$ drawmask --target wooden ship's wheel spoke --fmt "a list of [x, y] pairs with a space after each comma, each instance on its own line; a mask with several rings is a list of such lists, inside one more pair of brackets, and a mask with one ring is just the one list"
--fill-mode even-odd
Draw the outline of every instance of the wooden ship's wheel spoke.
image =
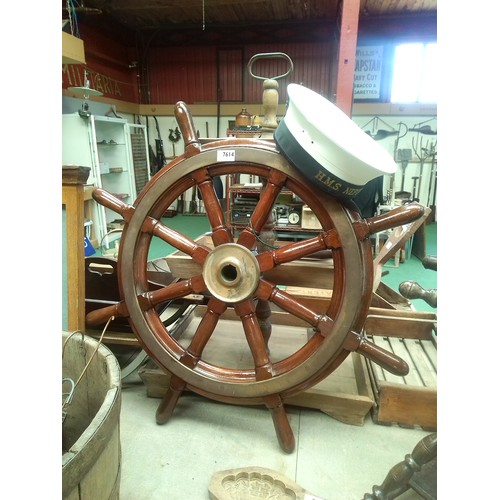
[[[173, 283], [157, 290], [142, 293], [137, 296], [137, 301], [142, 310], [145, 311], [152, 309], [156, 306], [165, 302], [185, 297], [193, 293], [198, 294], [203, 292], [206, 288], [202, 276], [200, 275], [189, 279]], [[111, 316], [129, 318], [128, 310], [124, 301], [87, 313], [86, 318], [87, 323], [92, 326], [101, 324], [108, 320]]]
[[258, 381], [270, 379], [272, 376], [272, 364], [269, 358], [265, 342], [257, 318], [253, 301], [247, 300], [235, 305], [235, 312], [240, 317], [248, 345], [252, 354], [255, 366], [255, 380]]
[[[201, 358], [204, 349], [213, 334], [219, 320], [220, 315], [226, 310], [227, 305], [217, 299], [213, 298], [208, 301], [207, 310], [202, 318], [188, 347], [178, 360], [189, 369], [194, 369]], [[176, 375], [171, 375], [170, 384], [167, 392], [163, 399], [162, 403], [158, 408], [156, 414], [156, 419], [157, 423], [162, 424], [168, 421], [171, 416], [179, 397], [187, 386], [186, 382]]]
[[[179, 232], [167, 226], [160, 221], [147, 216], [140, 231], [158, 237], [178, 250], [187, 254], [196, 262], [202, 264], [206, 256], [209, 252], [205, 247], [201, 246], [191, 239]], [[130, 219], [135, 210], [132, 205], [128, 205], [106, 191], [100, 188], [96, 188], [93, 192], [93, 198], [104, 206], [114, 211], [123, 217], [126, 223]]]
[[265, 272], [279, 265], [298, 260], [312, 255], [318, 252], [331, 249], [340, 248], [340, 242], [336, 231], [333, 229], [328, 231], [320, 233], [318, 236], [298, 242], [285, 245], [280, 248], [261, 253], [257, 257], [260, 267], [261, 272]]
[[279, 172], [272, 171], [269, 176], [268, 181], [264, 187], [257, 204], [250, 218], [250, 225], [242, 230], [238, 239], [237, 243], [245, 246], [252, 249], [257, 239], [257, 235], [261, 232], [265, 224], [268, 222], [271, 211], [287, 179], [287, 176]]
[[325, 336], [331, 331], [333, 324], [333, 320], [327, 316], [316, 312], [306, 306], [299, 300], [291, 295], [268, 282], [262, 279], [256, 294], [258, 298], [270, 301], [285, 311], [305, 321], [315, 328], [315, 330]]
[[160, 221], [156, 221], [153, 219], [148, 219], [144, 225], [143, 231], [159, 238], [163, 241], [169, 244], [178, 250], [189, 255], [195, 262], [202, 264], [209, 252], [207, 248], [198, 244], [190, 238], [175, 230], [170, 228]]
[[206, 170], [203, 169], [194, 173], [193, 176], [201, 193], [205, 208], [208, 220], [212, 229], [212, 240], [215, 246], [225, 243], [233, 242], [232, 237], [226, 225], [223, 211], [216, 194], [212, 179]]
[[191, 294], [199, 294], [207, 290], [202, 276], [198, 275], [188, 279], [175, 282], [157, 290], [145, 292], [141, 294], [137, 297], [138, 303], [143, 311], [153, 308], [157, 305], [162, 303], [168, 301], [185, 297]]

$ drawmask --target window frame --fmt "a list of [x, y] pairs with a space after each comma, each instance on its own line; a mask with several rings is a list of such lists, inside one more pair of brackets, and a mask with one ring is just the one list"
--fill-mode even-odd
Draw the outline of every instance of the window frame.
[[429, 105], [433, 106], [438, 103], [432, 102], [402, 102], [400, 103], [391, 101], [392, 86], [394, 75], [394, 62], [396, 47], [402, 45], [416, 43], [425, 45], [437, 43], [437, 38], [433, 35], [422, 37], [413, 37], [393, 39], [389, 44], [386, 39], [378, 37], [366, 37], [358, 40], [357, 49], [368, 46], [383, 46], [383, 52], [381, 78], [380, 93], [379, 98], [372, 99], [370, 98], [356, 98], [354, 94], [354, 87], [353, 90], [353, 103], [377, 103], [393, 105], [401, 104], [404, 105]]
[[[437, 104], [437, 97], [433, 100], [424, 100], [423, 98], [425, 94], [425, 81], [426, 79], [424, 71], [429, 64], [427, 53], [429, 46], [435, 46], [437, 50], [437, 40], [427, 40], [425, 41], [408, 41], [395, 44], [393, 54], [393, 65], [388, 98], [388, 102], [392, 104], [418, 104], [433, 105]], [[416, 86], [412, 99], [397, 99], [397, 95], [393, 101], [395, 78], [399, 75], [396, 75], [396, 66], [397, 49], [403, 46], [415, 46], [420, 48], [420, 65], [419, 82]], [[405, 85], [403, 81], [401, 85]]]

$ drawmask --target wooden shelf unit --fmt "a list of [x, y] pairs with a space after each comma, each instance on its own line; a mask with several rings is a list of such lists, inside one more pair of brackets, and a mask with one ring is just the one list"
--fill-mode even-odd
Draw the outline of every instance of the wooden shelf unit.
[[85, 196], [85, 218], [92, 221], [90, 242], [98, 246], [110, 229], [112, 222], [120, 218], [118, 214], [98, 204], [92, 199], [91, 192], [94, 187], [102, 188], [128, 203], [133, 203], [150, 178], [150, 168], [146, 125], [131, 124], [124, 119], [105, 116], [92, 116], [84, 119], [78, 113], [62, 114], [62, 159], [64, 164], [90, 167]]

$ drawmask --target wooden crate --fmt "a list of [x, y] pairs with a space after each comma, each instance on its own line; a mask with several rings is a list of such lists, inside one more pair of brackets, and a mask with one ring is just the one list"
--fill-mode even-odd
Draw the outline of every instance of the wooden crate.
[[375, 422], [381, 424], [397, 424], [410, 427], [419, 426], [427, 430], [437, 430], [437, 341], [434, 329], [437, 319], [434, 313], [400, 310], [378, 309], [371, 307], [365, 326], [368, 338], [378, 345], [403, 358], [408, 364], [410, 368], [409, 374], [404, 377], [395, 376], [368, 360], [366, 361], [375, 399], [372, 411], [372, 417]]
[[[313, 387], [285, 400], [285, 404], [318, 409], [344, 423], [362, 426], [374, 403], [374, 399], [368, 374], [368, 370], [360, 355], [352, 353], [332, 374]], [[242, 324], [236, 320], [233, 309], [228, 309], [218, 323], [216, 332], [204, 350], [204, 358], [213, 363], [232, 368], [240, 368], [253, 367], [253, 360], [243, 333], [239, 335], [234, 334]], [[272, 359], [280, 359], [296, 351], [307, 339], [307, 328], [303, 326], [294, 326], [291, 315], [274, 313], [271, 317], [273, 322], [273, 329], [269, 345]], [[138, 372], [146, 387], [148, 397], [163, 398], [169, 385], [170, 375], [161, 370], [154, 363], [150, 363]], [[205, 306], [197, 306], [194, 318], [179, 340], [182, 345], [187, 346], [205, 309]]]

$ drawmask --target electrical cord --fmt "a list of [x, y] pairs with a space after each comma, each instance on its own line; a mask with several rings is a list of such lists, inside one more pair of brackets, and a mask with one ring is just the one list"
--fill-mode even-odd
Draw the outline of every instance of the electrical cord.
[[257, 232], [254, 229], [252, 224], [251, 217], [249, 221], [249, 226], [251, 230], [252, 233], [261, 244], [268, 248], [274, 249], [278, 249], [281, 247], [271, 245], [261, 239]]

